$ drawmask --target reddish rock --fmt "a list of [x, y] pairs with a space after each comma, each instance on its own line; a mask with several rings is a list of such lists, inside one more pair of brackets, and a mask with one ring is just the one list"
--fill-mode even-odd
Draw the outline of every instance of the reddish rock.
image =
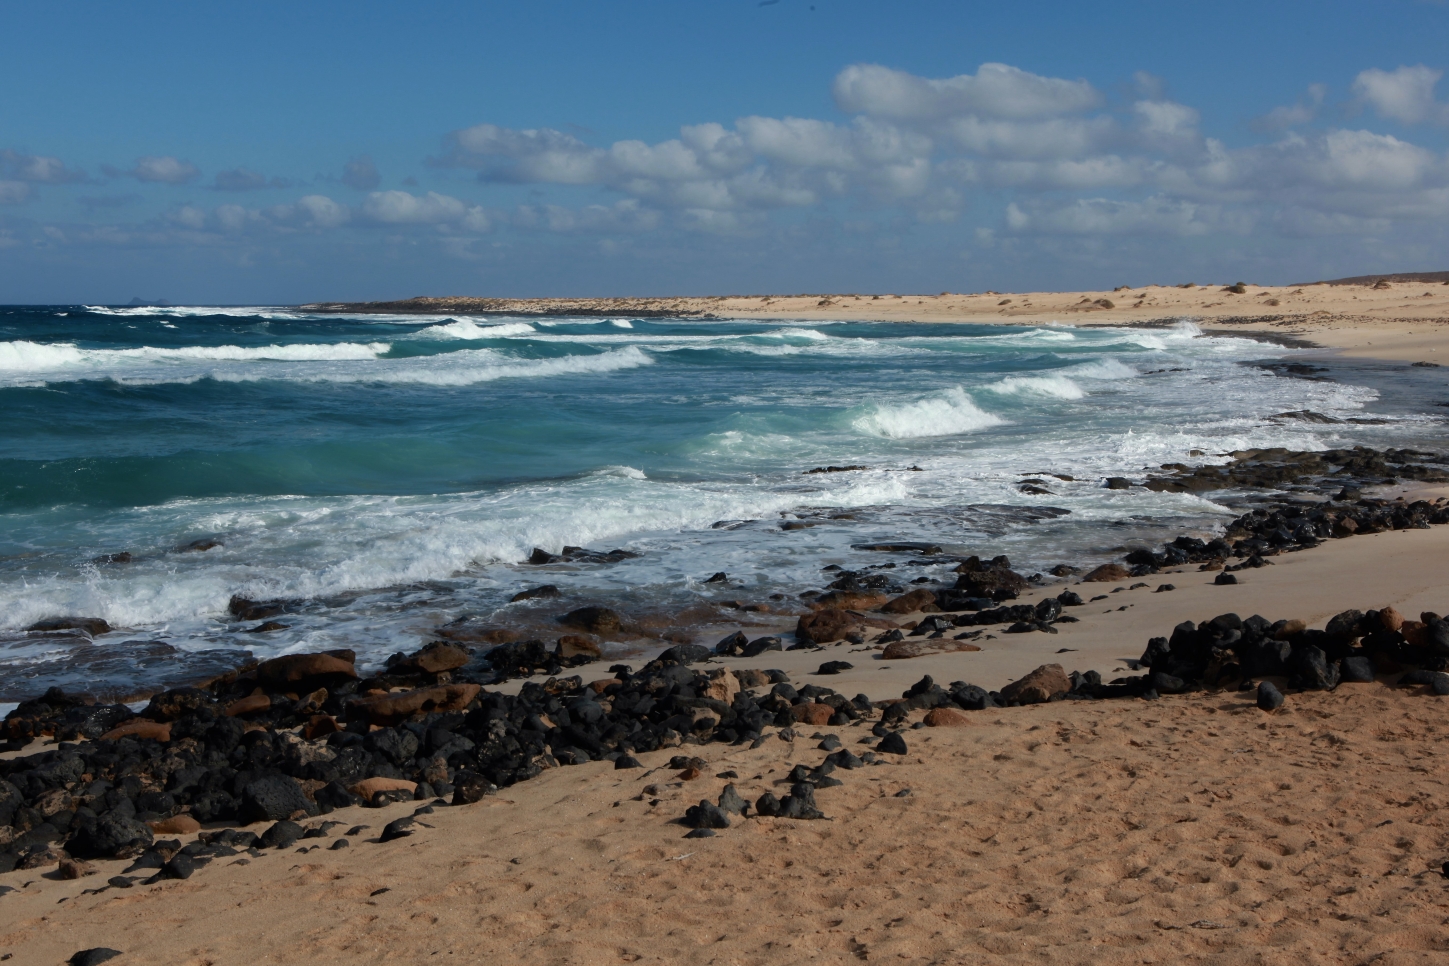
[[890, 643], [882, 651], [882, 660], [893, 660], [913, 658], [931, 654], [959, 652], [976, 652], [982, 650], [979, 646], [969, 642], [944, 639], [927, 640], [923, 639], [909, 639]]
[[1391, 605], [1382, 609], [1378, 612], [1380, 624], [1386, 629], [1392, 631], [1400, 631], [1405, 623], [1404, 617]]
[[1111, 582], [1130, 578], [1130, 572], [1124, 565], [1113, 563], [1108, 563], [1095, 568], [1082, 578], [1083, 582]]
[[698, 767], [690, 766], [681, 771], [677, 777], [682, 781], [691, 781], [702, 777], [702, 772]]
[[1282, 641], [1290, 639], [1301, 634], [1308, 628], [1304, 620], [1296, 619], [1286, 621], [1278, 630], [1274, 632], [1274, 639]]
[[371, 724], [386, 726], [397, 724], [420, 712], [464, 710], [478, 694], [481, 689], [478, 684], [450, 684], [434, 687], [358, 698], [354, 698], [347, 706], [348, 720], [364, 720]]
[[312, 715], [303, 728], [303, 736], [308, 740], [313, 740], [343, 730], [334, 717], [330, 715]]
[[1421, 621], [1402, 621], [1400, 632], [1408, 643], [1416, 647], [1423, 647], [1428, 645], [1428, 625]]
[[167, 818], [146, 823], [153, 833], [159, 835], [187, 835], [201, 831], [201, 823], [189, 815], [181, 814]]
[[602, 651], [598, 644], [591, 639], [577, 635], [563, 635], [558, 639], [555, 651], [556, 656], [562, 660], [566, 660], [581, 656], [596, 660], [602, 658]]
[[880, 608], [881, 612], [897, 614], [907, 614], [921, 612], [926, 608], [936, 609], [936, 597], [933, 591], [923, 589], [916, 589], [893, 599], [889, 601]]
[[970, 719], [965, 713], [949, 708], [940, 707], [929, 710], [923, 720], [928, 727], [961, 727], [971, 724]]
[[437, 674], [464, 666], [469, 662], [469, 653], [461, 647], [441, 641], [436, 641], [427, 645], [405, 663], [423, 673]]
[[790, 710], [791, 716], [795, 722], [816, 726], [827, 725], [836, 711], [830, 705], [819, 703], [803, 703], [792, 706]]
[[596, 694], [601, 694], [611, 686], [623, 684], [618, 678], [607, 678], [593, 681], [587, 686]]
[[157, 722], [144, 718], [134, 718], [103, 734], [100, 740], [113, 740], [125, 737], [133, 737], [141, 739], [152, 739], [162, 742], [170, 742], [171, 724]]
[[811, 601], [809, 605], [814, 610], [836, 609], [859, 610], [873, 610], [881, 607], [889, 600], [885, 594], [845, 591], [831, 591]]
[[263, 684], [285, 692], [306, 691], [332, 680], [358, 678], [352, 662], [326, 653], [287, 655], [262, 662], [256, 669], [257, 677]]
[[236, 700], [228, 704], [224, 710], [224, 715], [233, 717], [244, 716], [269, 710], [271, 706], [271, 698], [265, 694], [254, 694]]
[[825, 643], [843, 639], [847, 633], [861, 624], [855, 615], [848, 611], [836, 608], [828, 608], [804, 615], [799, 618], [795, 633], [798, 640], [816, 643]]
[[61, 879], [72, 880], [96, 874], [98, 870], [88, 863], [83, 861], [71, 858], [61, 858], [58, 864], [58, 874]]
[[399, 779], [380, 777], [372, 777], [360, 781], [349, 787], [349, 791], [370, 803], [375, 795], [380, 792], [402, 790], [412, 793], [416, 791], [417, 786], [415, 782]]
[[707, 671], [709, 682], [702, 696], [729, 704], [733, 702], [734, 696], [740, 692], [740, 683], [733, 671], [722, 669]]
[[1022, 704], [1043, 703], [1070, 691], [1070, 680], [1060, 664], [1048, 664], [1039, 667], [1021, 679], [1002, 688], [1001, 693], [1006, 700], [1015, 700]]

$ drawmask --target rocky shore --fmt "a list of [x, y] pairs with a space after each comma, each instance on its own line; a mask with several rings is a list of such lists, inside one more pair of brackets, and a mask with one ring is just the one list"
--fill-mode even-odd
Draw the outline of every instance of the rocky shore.
[[[273, 849], [343, 848], [366, 828], [363, 808], [415, 801], [419, 810], [388, 822], [377, 841], [408, 837], [433, 807], [474, 804], [556, 767], [608, 761], [619, 771], [641, 767], [639, 756], [669, 749], [674, 780], [689, 782], [707, 766], [697, 750], [711, 745], [756, 748], [784, 738], [796, 750], [807, 731], [820, 753], [792, 768], [779, 788], [746, 800], [732, 782], [676, 817], [697, 838], [752, 818], [821, 819], [830, 813], [830, 796], [816, 797], [857, 771], [908, 754], [914, 728], [963, 726], [983, 712], [1049, 702], [1130, 699], [1254, 689], [1257, 707], [1272, 713], [1298, 693], [1378, 680], [1423, 693], [1449, 695], [1449, 621], [1436, 611], [1402, 616], [1393, 607], [1342, 611], [1318, 629], [1289, 612], [1183, 622], [1144, 642], [1129, 674], [1109, 679], [1048, 664], [1001, 688], [922, 677], [898, 698], [853, 697], [775, 669], [722, 666], [730, 658], [769, 663], [771, 652], [820, 650], [844, 641], [893, 660], [976, 649], [984, 634], [1052, 633], [1075, 618], [1091, 585], [1195, 567], [1225, 584], [1284, 555], [1352, 536], [1449, 524], [1446, 501], [1365, 499], [1358, 487], [1391, 479], [1442, 480], [1442, 465], [1432, 453], [1359, 451], [1318, 454], [1250, 452], [1224, 470], [1171, 467], [1143, 483], [1198, 488], [1271, 486], [1279, 496], [1239, 516], [1211, 541], [1183, 535], [1156, 549], [1139, 548], [1081, 575], [1065, 564], [1055, 576], [1081, 578], [1077, 588], [1045, 593], [1048, 576], [1016, 572], [1007, 558], [959, 560], [950, 586], [904, 588], [886, 570], [831, 571], [829, 585], [808, 594], [793, 635], [730, 635], [716, 645], [676, 644], [640, 667], [617, 663], [603, 673], [592, 637], [576, 634], [476, 648], [441, 639], [365, 675], [348, 650], [286, 656], [242, 667], [209, 681], [156, 694], [142, 711], [53, 690], [16, 708], [4, 721], [5, 756], [0, 759], [0, 870], [49, 870], [63, 878], [89, 877], [106, 859], [128, 862], [100, 888], [126, 889], [145, 881], [187, 878], [214, 860]], [[597, 606], [560, 615], [562, 628], [607, 630], [619, 617]], [[284, 603], [235, 599], [232, 611], [262, 620]], [[824, 660], [813, 674], [822, 682], [852, 667], [850, 661]], [[860, 729], [853, 746], [824, 729]], [[526, 676], [516, 695], [498, 686]], [[332, 835], [344, 823], [357, 834]]]

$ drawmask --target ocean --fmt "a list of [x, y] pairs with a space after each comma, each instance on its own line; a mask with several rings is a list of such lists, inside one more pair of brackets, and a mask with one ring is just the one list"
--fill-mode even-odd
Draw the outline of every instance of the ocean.
[[[1442, 436], [1445, 410], [1407, 367], [1344, 363], [1289, 369], [1300, 349], [1203, 332], [1187, 321], [1148, 329], [707, 320], [310, 315], [285, 308], [0, 307], [0, 702], [12, 703], [54, 686], [117, 698], [195, 680], [251, 658], [347, 646], [366, 668], [432, 639], [441, 626], [516, 628], [541, 635], [556, 615], [585, 603], [609, 603], [654, 636], [609, 644], [609, 652], [628, 657], [682, 638], [709, 644], [742, 615], [764, 627], [769, 616], [735, 607], [750, 602], [788, 614], [791, 596], [826, 583], [825, 567], [885, 567], [905, 585], [950, 569], [926, 556], [859, 549], [878, 542], [931, 542], [949, 555], [1006, 553], [1020, 571], [1112, 557], [1124, 545], [1158, 543], [1183, 530], [1209, 532], [1235, 513], [1219, 498], [1103, 488], [1106, 476], [1137, 478], [1165, 463], [1220, 462], [1241, 448], [1405, 445]], [[231, 597], [288, 600], [283, 629], [259, 634], [227, 611]], [[93, 639], [24, 630], [57, 616], [100, 617], [114, 629]], [[565, 546], [630, 552], [612, 559], [525, 563], [536, 548], [557, 555]], [[546, 583], [560, 588], [556, 599], [509, 603], [514, 593]], [[1278, 415], [1306, 409], [1331, 422]]]

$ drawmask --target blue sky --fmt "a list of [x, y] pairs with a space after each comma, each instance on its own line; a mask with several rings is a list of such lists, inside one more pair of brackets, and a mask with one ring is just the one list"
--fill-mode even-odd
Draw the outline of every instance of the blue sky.
[[1419, 0], [1293, 3], [885, 3], [856, 0], [468, 3], [109, 4], [4, 2], [0, 44], [10, 88], [0, 103], [0, 302], [123, 302], [134, 296], [184, 302], [271, 303], [438, 294], [535, 295], [915, 291], [1094, 287], [1188, 280], [1285, 282], [1373, 271], [1449, 269], [1449, 5]]

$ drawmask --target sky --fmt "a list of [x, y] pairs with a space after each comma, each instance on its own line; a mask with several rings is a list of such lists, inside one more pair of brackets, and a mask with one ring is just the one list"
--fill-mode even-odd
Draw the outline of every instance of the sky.
[[0, 304], [124, 303], [133, 298], [204, 304], [277, 304], [437, 295], [540, 296], [1067, 290], [1188, 281], [1287, 283], [1374, 272], [1449, 270], [1449, 3], [1420, 0], [979, 3], [846, 0], [559, 0], [402, 3], [256, 0], [246, 5], [0, 0], [0, 52], [8, 77], [0, 108]]

